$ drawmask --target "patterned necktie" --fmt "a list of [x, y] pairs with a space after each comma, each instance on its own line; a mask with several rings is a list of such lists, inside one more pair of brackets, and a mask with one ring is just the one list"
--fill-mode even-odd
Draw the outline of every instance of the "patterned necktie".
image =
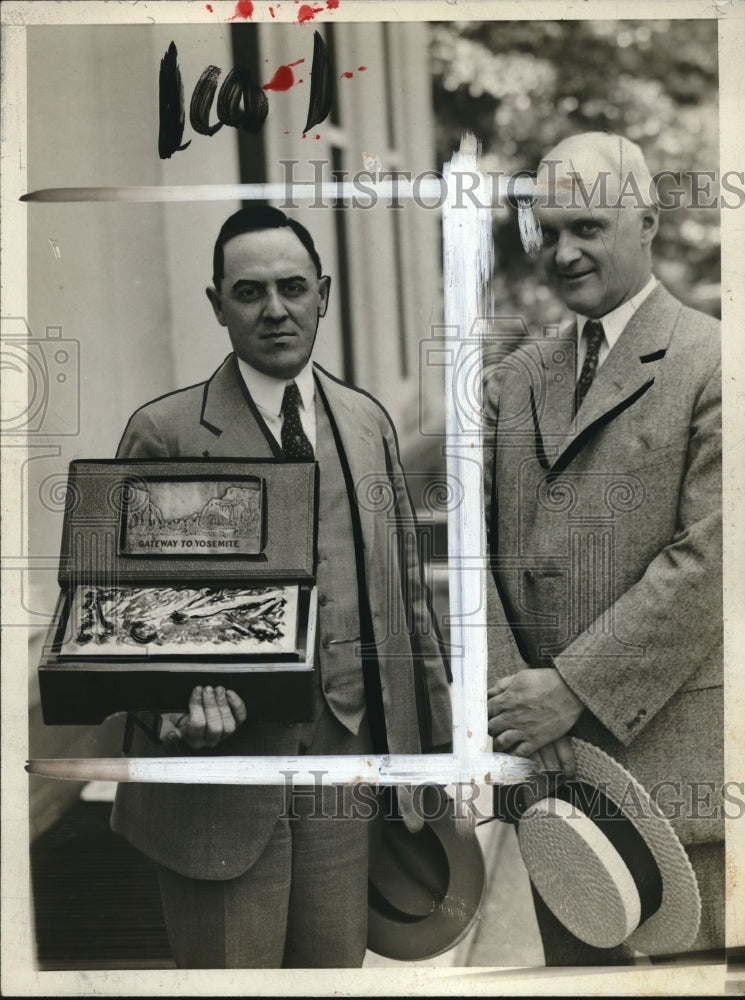
[[600, 348], [604, 339], [604, 329], [601, 321], [595, 320], [588, 320], [583, 329], [583, 336], [586, 342], [586, 352], [582, 368], [575, 392], [575, 415], [579, 409], [594, 379], [598, 365]]
[[282, 406], [283, 421], [281, 429], [281, 446], [287, 458], [296, 461], [312, 461], [314, 457], [313, 448], [303, 429], [298, 406], [300, 395], [296, 382], [290, 381], [285, 388]]

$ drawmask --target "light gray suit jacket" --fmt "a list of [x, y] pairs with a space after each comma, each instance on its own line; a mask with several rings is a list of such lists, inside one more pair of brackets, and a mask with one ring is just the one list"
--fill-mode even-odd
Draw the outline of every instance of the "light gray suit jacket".
[[[426, 676], [433, 746], [449, 744], [452, 734], [449, 686], [419, 562], [412, 546], [407, 546], [407, 565], [399, 565], [398, 549], [390, 536], [398, 518], [411, 525], [414, 518], [399, 457], [395, 431], [385, 410], [368, 394], [339, 382], [316, 366], [315, 377], [337, 426], [353, 482], [359, 487], [357, 496], [367, 589], [379, 666], [389, 752], [414, 754], [420, 751], [413, 659], [419, 657]], [[262, 851], [284, 806], [283, 786], [271, 787], [120, 784], [111, 824], [147, 855], [185, 875], [204, 878], [232, 878], [246, 870]], [[275, 458], [282, 455], [241, 381], [234, 356], [230, 355], [210, 380], [150, 402], [132, 416], [116, 454], [120, 458]], [[246, 724], [212, 752], [217, 754], [288, 755], [295, 752], [293, 732], [281, 723]], [[184, 745], [148, 748], [139, 743], [135, 753], [185, 755]], [[389, 627], [390, 620], [409, 623], [408, 631]], [[381, 489], [373, 487], [371, 474]]]
[[490, 589], [490, 676], [494, 678], [551, 662], [587, 708], [571, 732], [600, 746], [621, 762], [651, 791], [685, 843], [722, 837], [719, 791], [723, 777], [721, 462], [721, 388], [719, 323], [684, 306], [659, 285], [639, 308], [608, 355], [573, 422], [574, 347], [550, 337], [523, 346], [495, 370], [487, 385], [486, 495], [491, 554], [498, 591]]

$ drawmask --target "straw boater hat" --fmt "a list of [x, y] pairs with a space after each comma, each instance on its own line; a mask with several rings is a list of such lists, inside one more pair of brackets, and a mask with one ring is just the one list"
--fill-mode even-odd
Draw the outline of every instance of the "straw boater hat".
[[579, 939], [598, 948], [611, 948], [624, 943], [643, 954], [659, 954], [685, 950], [695, 939], [699, 925], [701, 904], [695, 875], [684, 849], [668, 820], [659, 814], [645, 789], [618, 763], [598, 748], [577, 739], [572, 739], [577, 765], [576, 778], [559, 787], [552, 795], [531, 804], [518, 820], [518, 843], [532, 883], [556, 918]]
[[368, 948], [383, 956], [404, 961], [424, 960], [436, 956], [453, 947], [467, 934], [478, 914], [485, 888], [485, 866], [480, 845], [474, 834], [464, 836], [456, 827], [453, 804], [441, 786], [425, 786], [422, 797], [422, 812], [426, 819], [422, 831], [409, 833], [402, 820], [377, 818], [372, 838], [368, 880]]

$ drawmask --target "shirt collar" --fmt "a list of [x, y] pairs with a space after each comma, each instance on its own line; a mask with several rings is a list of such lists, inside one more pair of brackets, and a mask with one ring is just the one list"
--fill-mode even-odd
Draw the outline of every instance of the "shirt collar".
[[[242, 359], [236, 356], [239, 370], [248, 391], [256, 404], [263, 409], [276, 416], [280, 417], [285, 388], [288, 383], [293, 380], [276, 378], [258, 371]], [[305, 410], [310, 410], [314, 402], [315, 388], [312, 363], [309, 359], [307, 364], [294, 379], [299, 391], [302, 405]]]
[[[637, 294], [603, 316], [598, 318], [602, 323], [605, 336], [609, 349], [613, 347], [629, 321], [642, 303], [654, 289], [658, 283], [653, 274], [647, 283]], [[582, 336], [583, 329], [588, 317], [576, 314], [578, 337]]]

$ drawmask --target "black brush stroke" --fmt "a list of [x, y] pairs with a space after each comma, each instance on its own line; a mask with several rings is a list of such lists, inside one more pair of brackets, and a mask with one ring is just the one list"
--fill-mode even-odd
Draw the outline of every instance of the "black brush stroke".
[[662, 349], [646, 355], [640, 356], [640, 363], [644, 364], [652, 362], [663, 359], [666, 354], [666, 349]]
[[320, 34], [316, 31], [314, 35], [314, 48], [311, 75], [311, 82], [307, 121], [303, 131], [307, 133], [310, 129], [324, 121], [330, 112], [333, 98], [333, 77], [331, 60], [326, 46]]
[[193, 130], [199, 134], [207, 136], [211, 136], [221, 129], [223, 124], [222, 116], [218, 115], [219, 120], [215, 125], [209, 126], [209, 118], [221, 69], [213, 65], [208, 65], [202, 73], [194, 88], [190, 104], [190, 124]]
[[159, 158], [164, 159], [170, 158], [174, 152], [186, 149], [190, 144], [191, 140], [181, 145], [185, 124], [184, 99], [183, 85], [178, 64], [178, 52], [173, 40], [161, 61], [159, 77], [159, 129], [158, 144]]
[[[243, 129], [253, 135], [258, 134], [268, 116], [269, 105], [267, 96], [261, 87], [252, 81], [248, 73], [243, 67], [235, 66], [227, 75], [218, 95], [217, 104], [217, 113], [220, 120], [230, 126]], [[241, 98], [243, 102], [243, 109], [241, 109]]]

